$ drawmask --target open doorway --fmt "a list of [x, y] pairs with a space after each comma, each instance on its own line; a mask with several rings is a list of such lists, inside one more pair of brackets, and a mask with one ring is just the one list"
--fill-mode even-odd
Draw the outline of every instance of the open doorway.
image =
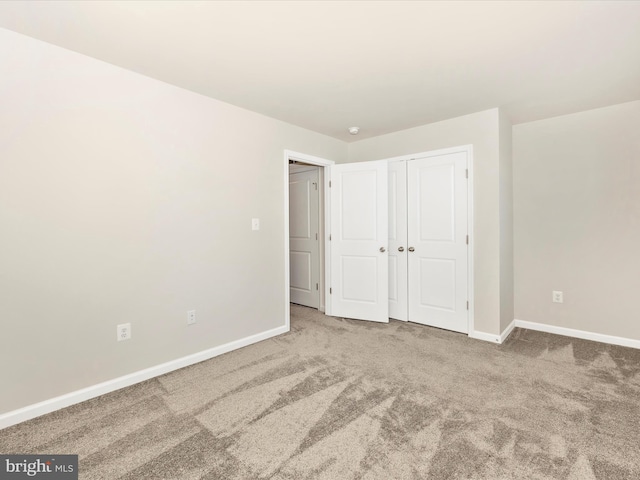
[[321, 167], [297, 162], [292, 160], [289, 165], [289, 209], [290, 283], [290, 302], [296, 304], [322, 310], [324, 306], [323, 298], [321, 302], [323, 271], [321, 257], [321, 247], [323, 235], [322, 221], [324, 212], [321, 208], [322, 184], [321, 180], [322, 174]]
[[286, 317], [289, 324], [290, 302], [310, 306], [324, 312], [325, 308], [326, 288], [325, 276], [326, 272], [325, 237], [327, 232], [325, 211], [328, 211], [328, 200], [326, 194], [329, 175], [328, 169], [335, 162], [321, 158], [286, 150], [284, 154], [285, 166], [285, 265]]

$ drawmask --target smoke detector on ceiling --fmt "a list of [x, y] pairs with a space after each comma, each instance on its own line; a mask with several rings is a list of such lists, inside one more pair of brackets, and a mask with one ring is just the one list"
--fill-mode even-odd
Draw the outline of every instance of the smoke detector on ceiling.
[[351, 135], [357, 135], [359, 132], [359, 127], [350, 127], [348, 130]]

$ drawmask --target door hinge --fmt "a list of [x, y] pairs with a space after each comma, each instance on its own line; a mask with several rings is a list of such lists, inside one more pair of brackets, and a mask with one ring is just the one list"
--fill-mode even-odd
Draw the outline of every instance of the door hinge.
[[315, 190], [317, 190], [318, 185], [316, 184], [318, 183], [314, 182], [313, 183]]
[[469, 310], [469, 301], [467, 301], [466, 304], [466, 309]]
[[329, 241], [333, 240], [332, 239], [332, 237], [330, 233], [329, 235]]
[[467, 178], [468, 180], [469, 176], [469, 172], [467, 168], [465, 171], [465, 178]]
[[318, 234], [316, 232], [315, 236], [315, 239], [318, 240]]
[[319, 290], [319, 287], [317, 282], [316, 285], [316, 290]]
[[466, 238], [466, 243], [468, 246], [469, 242], [469, 235], [467, 235]]
[[330, 286], [330, 292], [328, 293], [332, 294], [332, 289]]
[[329, 180], [329, 188], [331, 188], [332, 184], [331, 180], [330, 182]]

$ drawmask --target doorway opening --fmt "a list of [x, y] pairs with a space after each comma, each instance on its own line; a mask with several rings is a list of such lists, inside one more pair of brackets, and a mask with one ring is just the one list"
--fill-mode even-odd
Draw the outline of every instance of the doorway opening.
[[301, 163], [296, 161], [289, 161], [289, 218], [290, 302], [296, 304], [324, 311], [323, 282], [321, 255], [321, 241], [323, 237], [322, 221], [324, 212], [321, 206], [322, 195], [321, 180], [323, 175], [320, 167]]
[[335, 163], [329, 160], [288, 150], [284, 150], [285, 169], [285, 289], [286, 295], [285, 306], [286, 326], [290, 327], [290, 303], [308, 306], [325, 313], [326, 284], [325, 277], [326, 267], [325, 242], [328, 205], [327, 191], [329, 178], [329, 167]]

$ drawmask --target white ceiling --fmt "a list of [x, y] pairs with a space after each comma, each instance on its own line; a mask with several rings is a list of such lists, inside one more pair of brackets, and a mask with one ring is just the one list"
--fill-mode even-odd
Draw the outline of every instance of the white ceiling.
[[[164, 1], [0, 1], [0, 26], [124, 67], [205, 95], [347, 141], [356, 140], [496, 107], [503, 107], [514, 124], [640, 99], [640, 2], [593, 1], [473, 2], [325, 1], [192, 2]], [[354, 138], [346, 132], [349, 126], [360, 126], [361, 134]]]

